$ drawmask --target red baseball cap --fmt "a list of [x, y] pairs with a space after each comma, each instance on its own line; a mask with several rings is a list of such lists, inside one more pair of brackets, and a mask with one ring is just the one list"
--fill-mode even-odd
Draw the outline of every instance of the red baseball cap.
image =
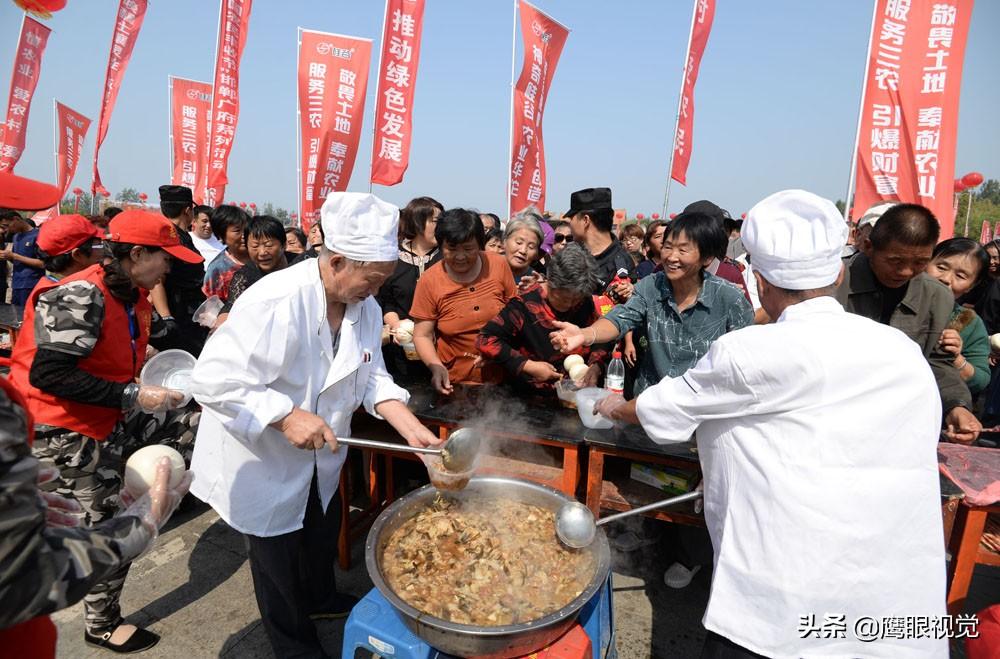
[[83, 216], [75, 214], [59, 215], [43, 223], [40, 228], [36, 243], [38, 247], [50, 256], [65, 254], [93, 239], [103, 237], [102, 233], [96, 226]]
[[15, 175], [8, 171], [0, 172], [0, 207], [16, 210], [39, 210], [53, 206], [59, 202], [61, 195], [60, 190], [55, 186]]
[[145, 246], [159, 247], [175, 258], [188, 263], [200, 263], [204, 261], [201, 255], [181, 244], [178, 231], [174, 224], [159, 214], [141, 209], [128, 209], [116, 215], [109, 224], [108, 240], [115, 242], [128, 243]]

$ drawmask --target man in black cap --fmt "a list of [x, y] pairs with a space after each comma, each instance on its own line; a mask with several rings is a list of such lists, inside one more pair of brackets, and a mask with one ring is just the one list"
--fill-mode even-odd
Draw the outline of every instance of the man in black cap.
[[614, 218], [610, 188], [589, 188], [574, 192], [571, 196], [571, 207], [563, 216], [569, 223], [575, 241], [582, 243], [594, 257], [598, 265], [597, 276], [600, 282], [594, 294], [610, 293], [617, 302], [623, 302], [631, 296], [635, 277], [634, 263], [630, 255], [612, 233]]
[[[197, 357], [207, 338], [207, 329], [193, 322], [193, 314], [206, 299], [202, 290], [205, 274], [203, 263], [190, 264], [176, 261], [162, 283], [152, 290], [152, 300], [155, 310], [164, 322], [154, 324], [154, 328], [158, 325], [162, 328], [151, 336], [150, 343], [158, 350], [177, 348], [185, 350]], [[194, 201], [191, 189], [185, 186], [165, 185], [159, 187], [161, 213], [177, 227], [181, 243], [189, 249], [196, 250], [189, 233], [193, 218]]]
[[[701, 200], [689, 204], [682, 213], [698, 213], [709, 217], [716, 222], [722, 231], [719, 235], [720, 239], [713, 254], [714, 260], [706, 269], [710, 273], [728, 281], [742, 290], [748, 301], [752, 301], [745, 281], [739, 266], [727, 256], [729, 244], [727, 223], [733, 221], [728, 211], [708, 200]], [[739, 249], [743, 249], [740, 241]]]

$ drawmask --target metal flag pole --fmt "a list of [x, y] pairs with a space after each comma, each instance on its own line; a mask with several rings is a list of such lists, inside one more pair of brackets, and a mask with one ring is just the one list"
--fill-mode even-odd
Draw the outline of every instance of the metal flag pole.
[[168, 74], [168, 160], [169, 168], [168, 179], [173, 185], [174, 159], [174, 145], [173, 122], [173, 110], [174, 106], [173, 97], [173, 76]]
[[850, 212], [853, 206], [852, 197], [857, 169], [857, 161], [863, 114], [865, 105], [867, 85], [870, 67], [871, 48], [877, 16], [878, 0], [874, 0], [871, 24], [865, 61], [865, 71], [862, 82], [855, 139], [853, 145], [849, 177], [847, 191], [844, 202], [844, 217], [846, 221], [850, 222]]
[[[57, 204], [57, 214], [61, 211], [62, 195], [65, 191], [62, 188], [59, 178], [59, 148], [58, 111], [58, 103], [55, 97], [53, 97], [53, 130], [54, 140], [53, 144], [55, 179], [56, 185], [60, 187], [60, 198]], [[79, 154], [76, 156], [79, 158]]]
[[969, 198], [968, 196], [967, 214], [965, 220], [965, 227], [964, 236], [968, 237], [969, 223], [970, 219], [971, 207], [973, 195], [973, 190], [970, 188], [968, 191]]
[[668, 218], [667, 210], [672, 180], [672, 167], [676, 150], [676, 138], [678, 130], [685, 85], [688, 72], [688, 65], [690, 58], [690, 48], [693, 37], [693, 32], [697, 15], [698, 5], [698, 0], [695, 0], [692, 10], [692, 15], [688, 43], [685, 52], [684, 65], [682, 68], [682, 73], [675, 117], [675, 125], [668, 163], [667, 179], [662, 212], [662, 217]]
[[[373, 189], [373, 185], [374, 167], [376, 159], [375, 151], [379, 117], [377, 115], [380, 100], [378, 96], [378, 85], [376, 88], [376, 98], [373, 106], [372, 143], [371, 159], [369, 181], [369, 194]], [[382, 27], [377, 73], [378, 77], [376, 81], [380, 82], [382, 78], [382, 57], [384, 50], [386, 35], [386, 27], [388, 20], [389, 0], [386, 0]]]
[[[301, 229], [303, 220], [302, 195], [302, 177], [301, 156], [302, 152], [301, 115], [300, 93], [297, 88], [296, 93], [296, 155], [297, 177], [297, 195], [296, 206], [298, 210], [298, 225]], [[303, 29], [298, 26], [297, 34], [296, 67], [300, 61], [300, 56]]]
[[514, 137], [513, 133], [514, 127], [514, 96], [516, 61], [516, 45], [518, 21], [518, 4], [519, 0], [514, 0], [513, 5], [512, 48], [511, 47], [512, 56], [510, 90], [509, 144], [507, 154], [507, 211], [506, 220], [509, 221], [512, 211], [511, 205], [513, 152]]

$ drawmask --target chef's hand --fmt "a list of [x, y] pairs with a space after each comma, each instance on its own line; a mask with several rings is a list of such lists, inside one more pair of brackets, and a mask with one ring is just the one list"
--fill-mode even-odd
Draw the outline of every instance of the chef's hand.
[[983, 427], [980, 422], [971, 411], [963, 407], [955, 407], [948, 412], [945, 418], [945, 428], [941, 433], [948, 441], [961, 444], [970, 444], [977, 439]]
[[419, 447], [439, 447], [444, 442], [441, 438], [421, 424], [417, 424], [410, 433], [403, 437], [410, 446]]
[[305, 450], [320, 449], [327, 444], [333, 452], [338, 448], [336, 437], [330, 427], [321, 417], [296, 407], [285, 417], [276, 423], [277, 427], [294, 447]]
[[154, 385], [141, 385], [135, 402], [135, 406], [144, 412], [151, 414], [175, 409], [180, 406], [183, 401], [185, 396], [183, 392]]
[[432, 385], [437, 392], [446, 395], [453, 394], [454, 388], [450, 381], [447, 369], [441, 364], [434, 364], [429, 367], [431, 374], [431, 381]]
[[557, 329], [557, 331], [550, 333], [550, 341], [554, 348], [564, 354], [572, 353], [576, 351], [584, 345], [585, 339], [584, 334], [580, 327], [572, 324], [558, 321], [554, 321], [554, 325]]
[[601, 367], [597, 364], [592, 364], [588, 369], [584, 376], [577, 383], [582, 387], [596, 387], [601, 374]]
[[944, 351], [957, 357], [961, 352], [963, 346], [963, 342], [959, 333], [953, 329], [945, 329], [942, 334], [939, 340], [939, 347]]
[[[39, 491], [39, 495], [45, 505], [47, 526], [54, 527], [75, 527], [80, 525], [80, 519], [77, 515], [82, 512], [82, 508], [77, 501], [64, 497], [54, 492]], [[38, 486], [51, 482], [59, 477], [59, 470], [54, 467], [40, 468], [36, 482]]]
[[594, 416], [599, 415], [613, 421], [619, 420], [614, 415], [616, 411], [627, 403], [624, 397], [620, 394], [611, 394], [597, 402], [593, 408]]
[[522, 367], [522, 374], [537, 382], [546, 382], [561, 380], [562, 375], [551, 363], [541, 361], [527, 360]]

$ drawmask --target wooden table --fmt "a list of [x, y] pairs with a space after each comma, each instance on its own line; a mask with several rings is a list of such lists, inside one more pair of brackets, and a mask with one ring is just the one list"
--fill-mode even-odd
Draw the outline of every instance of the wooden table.
[[[607, 430], [586, 430], [584, 440], [587, 447], [587, 463], [586, 504], [597, 518], [602, 510], [625, 511], [673, 496], [657, 488], [631, 479], [622, 462], [626, 460], [654, 465], [662, 465], [700, 474], [700, 465], [694, 441], [680, 443], [660, 444], [652, 441], [639, 425]], [[705, 527], [703, 514], [695, 512], [695, 501], [651, 512], [645, 515], [659, 520], [695, 526]], [[618, 465], [609, 464], [609, 459]]]

